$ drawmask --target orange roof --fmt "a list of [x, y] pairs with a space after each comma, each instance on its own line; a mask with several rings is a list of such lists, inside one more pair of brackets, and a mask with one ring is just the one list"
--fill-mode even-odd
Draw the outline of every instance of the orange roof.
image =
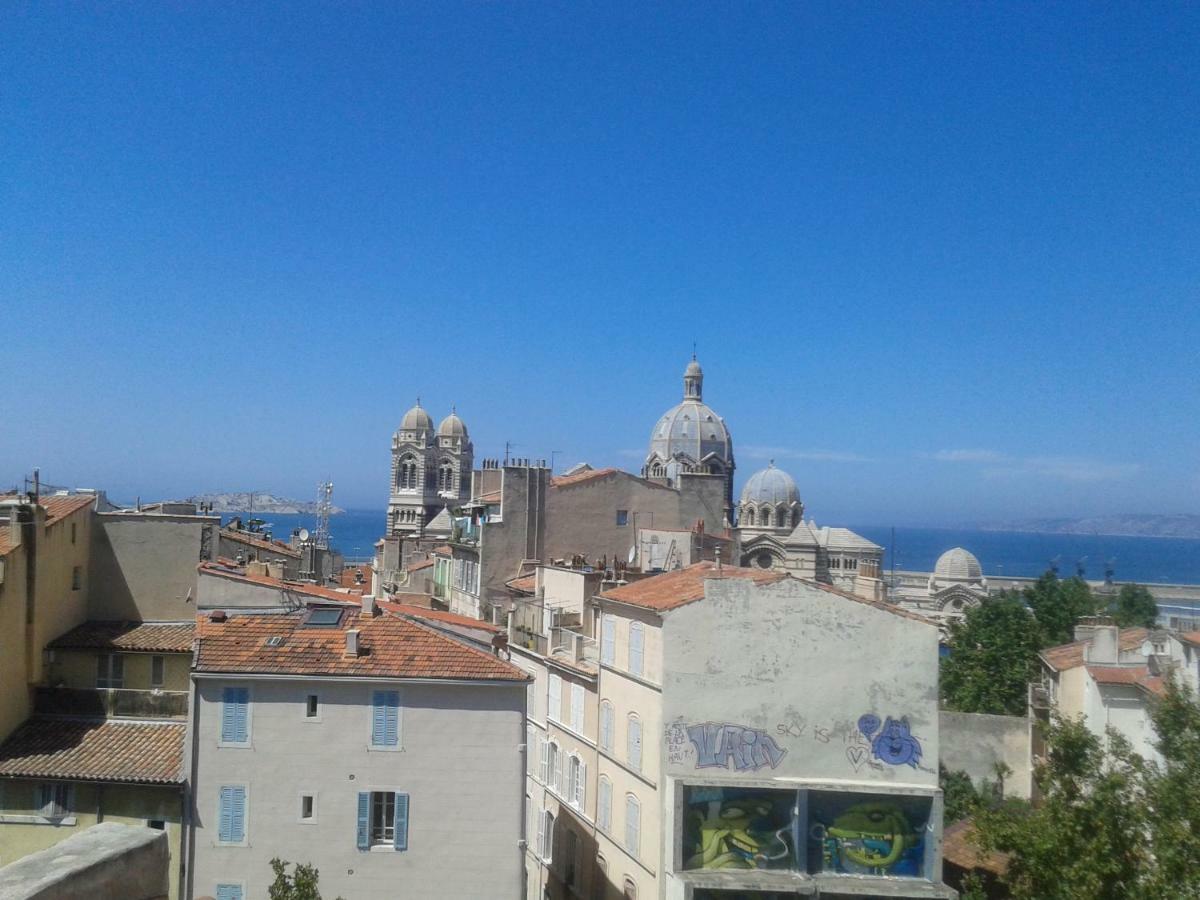
[[378, 605], [389, 612], [399, 615], [412, 617], [486, 631], [493, 633], [502, 633], [506, 629], [484, 621], [446, 611], [433, 609], [416, 605], [391, 601], [380, 601]]
[[410, 563], [407, 568], [408, 572], [418, 571], [434, 565], [434, 560], [430, 558], [413, 563]]
[[432, 553], [439, 555], [449, 555], [453, 553], [453, 548], [448, 545], [442, 545], [433, 549]]
[[1007, 870], [1011, 858], [1009, 854], [996, 851], [985, 852], [974, 843], [975, 831], [973, 823], [969, 818], [952, 823], [944, 828], [942, 843], [943, 860], [965, 870], [980, 869], [995, 875], [1003, 875]]
[[602, 598], [655, 610], [666, 611], [703, 599], [705, 595], [705, 582], [710, 579], [721, 578], [742, 578], [761, 584], [778, 582], [788, 577], [785, 573], [765, 569], [724, 566], [718, 571], [715, 562], [703, 561], [682, 569], [639, 580], [601, 593]]
[[0, 776], [166, 784], [184, 783], [183, 755], [186, 724], [174, 722], [138, 722], [115, 720], [92, 720], [34, 717], [19, 727], [0, 748]]
[[0, 526], [0, 556], [5, 556], [14, 549], [14, 544], [11, 542], [9, 526]]
[[[434, 629], [405, 617], [391, 615], [366, 617], [353, 612], [343, 614], [337, 626], [317, 627], [305, 624], [308, 611], [296, 613], [259, 615], [233, 615], [223, 622], [215, 622], [204, 616], [198, 616], [199, 646], [195, 671], [205, 673], [292, 674], [298, 675], [430, 679], [450, 679], [523, 682], [529, 678], [523, 670], [493, 655], [455, 640]], [[346, 630], [359, 629], [360, 653], [356, 656], [345, 655]], [[267, 638], [279, 638], [278, 646], [267, 646]]]
[[276, 540], [267, 540], [261, 537], [255, 537], [251, 534], [237, 529], [222, 528], [220, 532], [221, 538], [230, 540], [265, 550], [300, 559], [301, 554], [300, 550], [293, 548], [287, 544]]
[[[1059, 671], [1075, 668], [1084, 664], [1084, 650], [1091, 641], [1082, 640], [1041, 650], [1039, 656], [1052, 670]], [[1119, 650], [1126, 651], [1136, 649], [1145, 641], [1149, 631], [1144, 628], [1126, 628], [1119, 631]]]
[[97, 649], [133, 652], [190, 652], [196, 628], [192, 622], [172, 623], [150, 623], [107, 621], [91, 621], [80, 625], [49, 643], [47, 649]]
[[609, 477], [616, 474], [624, 475], [647, 486], [669, 490], [666, 486], [637, 476], [614, 467], [607, 467], [587, 471], [572, 475], [556, 476], [551, 479], [551, 487], [558, 488], [571, 486]]
[[[1194, 631], [1192, 632], [1181, 633], [1176, 636], [1181, 640], [1191, 645], [1200, 647], [1200, 631]], [[2, 537], [0, 537], [0, 542], [2, 542]]]
[[217, 563], [201, 562], [197, 568], [202, 572], [236, 580], [240, 580], [308, 596], [345, 603], [361, 604], [361, 593], [347, 593], [336, 589], [303, 582], [288, 581], [267, 576], [250, 574], [240, 568], [235, 568]]
[[[96, 494], [72, 494], [66, 495], [51, 494], [39, 496], [38, 503], [46, 512], [46, 525], [50, 525], [84, 508], [94, 506], [97, 498]], [[0, 499], [10, 502], [17, 500], [21, 495], [10, 493], [0, 494]]]
[[[357, 588], [363, 591], [371, 590], [372, 574], [372, 567], [363, 565], [344, 567], [339, 576], [339, 584], [345, 588]], [[362, 580], [357, 580], [360, 575]]]
[[1086, 667], [1089, 675], [1099, 684], [1133, 686], [1154, 694], [1161, 694], [1164, 689], [1161, 677], [1151, 675], [1148, 667], [1144, 665], [1134, 666], [1094, 666], [1090, 665]]
[[519, 577], [506, 582], [506, 586], [515, 590], [526, 593], [533, 594], [536, 590], [536, 572], [535, 574]]

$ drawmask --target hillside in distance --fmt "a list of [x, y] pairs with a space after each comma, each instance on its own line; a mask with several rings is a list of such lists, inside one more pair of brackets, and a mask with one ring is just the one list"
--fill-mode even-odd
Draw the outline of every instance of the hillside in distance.
[[996, 523], [986, 523], [979, 526], [980, 530], [1030, 532], [1053, 534], [1068, 534], [1182, 538], [1200, 539], [1200, 515], [1190, 514], [1156, 515], [1144, 514], [1123, 514], [1075, 518], [1051, 518], [1020, 520]]
[[[203, 494], [192, 496], [187, 500], [199, 504], [212, 504], [213, 512], [246, 513], [316, 514], [316, 502], [277, 497], [268, 492], [225, 492]], [[345, 511], [340, 508], [335, 506], [330, 510], [334, 515]]]

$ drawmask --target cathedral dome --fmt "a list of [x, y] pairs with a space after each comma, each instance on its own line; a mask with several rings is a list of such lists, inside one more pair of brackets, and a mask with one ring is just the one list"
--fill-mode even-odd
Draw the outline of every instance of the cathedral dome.
[[703, 373], [700, 365], [694, 357], [689, 363], [685, 371], [685, 376], [702, 376]]
[[453, 411], [438, 425], [438, 436], [443, 437], [457, 437], [465, 439], [468, 433], [464, 422]]
[[415, 406], [408, 410], [403, 417], [399, 427], [400, 431], [433, 431], [432, 417], [420, 406], [419, 399]]
[[685, 471], [706, 471], [729, 475], [733, 467], [732, 439], [724, 422], [702, 399], [703, 371], [694, 356], [686, 367], [684, 375], [684, 394], [682, 402], [668, 410], [658, 421], [651, 435], [647, 464], [650, 475], [657, 466], [669, 466], [673, 460], [685, 459]]
[[752, 475], [743, 488], [740, 499], [741, 504], [766, 504], [793, 503], [799, 500], [798, 488], [792, 477], [782, 470], [774, 467], [773, 461], [768, 467]]
[[970, 552], [960, 547], [956, 547], [943, 553], [938, 559], [935, 565], [934, 578], [939, 581], [969, 582], [981, 582], [983, 578], [981, 566], [977, 558]]

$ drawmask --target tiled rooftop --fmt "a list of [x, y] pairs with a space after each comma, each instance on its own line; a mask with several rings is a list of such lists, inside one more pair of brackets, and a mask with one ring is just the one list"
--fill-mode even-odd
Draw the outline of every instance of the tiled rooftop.
[[531, 594], [535, 592], [536, 588], [536, 572], [535, 574], [519, 577], [506, 582], [507, 586], [515, 590], [525, 593]]
[[1087, 665], [1087, 672], [1095, 680], [1097, 684], [1136, 687], [1153, 694], [1161, 694], [1164, 689], [1162, 678], [1151, 674], [1148, 667], [1144, 665], [1134, 666], [1099, 666]]
[[[1053, 670], [1058, 671], [1075, 668], [1084, 664], [1084, 650], [1091, 641], [1083, 640], [1045, 649], [1040, 652], [1041, 659]], [[1141, 646], [1148, 636], [1148, 630], [1144, 628], [1123, 628], [1119, 634], [1119, 646], [1121, 651], [1129, 651]]]
[[600, 596], [628, 604], [661, 611], [670, 610], [701, 599], [705, 596], [705, 581], [716, 578], [740, 578], [763, 584], [779, 582], [788, 576], [784, 573], [767, 569], [723, 566], [718, 570], [715, 563], [703, 561], [682, 569], [642, 579], [619, 587], [604, 591]]
[[0, 747], [0, 776], [145, 783], [180, 784], [184, 782], [183, 755], [186, 724], [175, 722], [137, 722], [117, 720], [93, 720], [35, 717], [22, 724]]
[[280, 541], [266, 539], [262, 536], [255, 536], [254, 534], [236, 529], [223, 528], [220, 533], [221, 538], [244, 544], [259, 549], [298, 559], [302, 556], [300, 550]]
[[[73, 495], [51, 495], [41, 496], [38, 502], [46, 511], [45, 526], [52, 525], [63, 518], [84, 508], [94, 505], [97, 496], [91, 494], [77, 494]], [[9, 525], [0, 525], [0, 556], [6, 555], [14, 548]], [[0, 500], [12, 502], [17, 499], [18, 495], [6, 493], [0, 495]]]
[[[283, 580], [263, 575], [248, 574], [242, 567], [227, 561], [216, 563], [200, 563], [198, 567], [200, 572], [274, 588], [309, 597], [314, 597], [344, 603], [360, 604], [362, 591], [351, 593], [309, 583]], [[369, 590], [369, 584], [362, 586]]]
[[438, 622], [494, 633], [503, 633], [505, 629], [485, 621], [461, 615], [447, 611], [398, 602], [386, 601], [380, 601], [379, 605], [388, 612], [403, 616], [408, 616], [429, 621]]
[[195, 632], [194, 623], [147, 623], [112, 621], [91, 621], [80, 625], [49, 643], [46, 649], [95, 649], [134, 652], [190, 652]]
[[[314, 627], [303, 624], [308, 612], [268, 615], [231, 615], [225, 622], [215, 622], [204, 616], [198, 616], [199, 649], [195, 671], [207, 673], [295, 674], [300, 675], [519, 681], [527, 680], [522, 670], [488, 652], [469, 647], [428, 626], [392, 614], [365, 618], [352, 610], [345, 613], [336, 627]], [[360, 654], [351, 658], [345, 654], [345, 631], [352, 628], [360, 629]], [[267, 638], [279, 638], [278, 646], [267, 646]]]
[[1011, 857], [1007, 854], [995, 851], [985, 852], [979, 849], [973, 841], [975, 829], [970, 819], [958, 821], [946, 826], [943, 833], [942, 849], [944, 861], [965, 870], [978, 869], [986, 871], [994, 875], [1001, 875], [1006, 872]]
[[416, 562], [410, 563], [406, 569], [410, 573], [430, 567], [434, 565], [434, 559], [425, 559]]

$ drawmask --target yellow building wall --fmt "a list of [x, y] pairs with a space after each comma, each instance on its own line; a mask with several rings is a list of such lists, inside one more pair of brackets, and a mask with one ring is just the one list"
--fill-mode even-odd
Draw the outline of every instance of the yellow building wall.
[[[88, 576], [92, 514], [91, 507], [86, 507], [42, 529], [37, 538], [37, 575], [35, 591], [35, 612], [33, 626], [29, 634], [29, 684], [41, 683], [43, 678], [43, 650], [46, 644], [85, 621], [87, 616]], [[79, 589], [73, 587], [74, 571], [77, 567], [79, 572]]]
[[[161, 655], [164, 659], [164, 682], [161, 690], [186, 692], [189, 688], [190, 653], [122, 653], [123, 661], [124, 689], [137, 690], [151, 690], [152, 656]], [[48, 672], [49, 685], [76, 689], [95, 689], [97, 685], [97, 658], [100, 651], [90, 650], [56, 650]]]
[[0, 866], [6, 865], [31, 853], [48, 848], [102, 821], [147, 827], [147, 820], [160, 819], [165, 822], [170, 856], [170, 900], [178, 900], [182, 805], [180, 788], [133, 785], [98, 784], [79, 782], [73, 783], [72, 813], [65, 821], [74, 820], [74, 824], [51, 825], [22, 822], [19, 818], [38, 815], [37, 800], [40, 781], [6, 780], [0, 783]]
[[25, 555], [19, 546], [3, 558], [4, 571], [0, 591], [0, 684], [3, 688], [0, 692], [0, 740], [5, 739], [31, 712], [30, 696], [26, 686], [26, 640], [25, 636], [26, 584]]

